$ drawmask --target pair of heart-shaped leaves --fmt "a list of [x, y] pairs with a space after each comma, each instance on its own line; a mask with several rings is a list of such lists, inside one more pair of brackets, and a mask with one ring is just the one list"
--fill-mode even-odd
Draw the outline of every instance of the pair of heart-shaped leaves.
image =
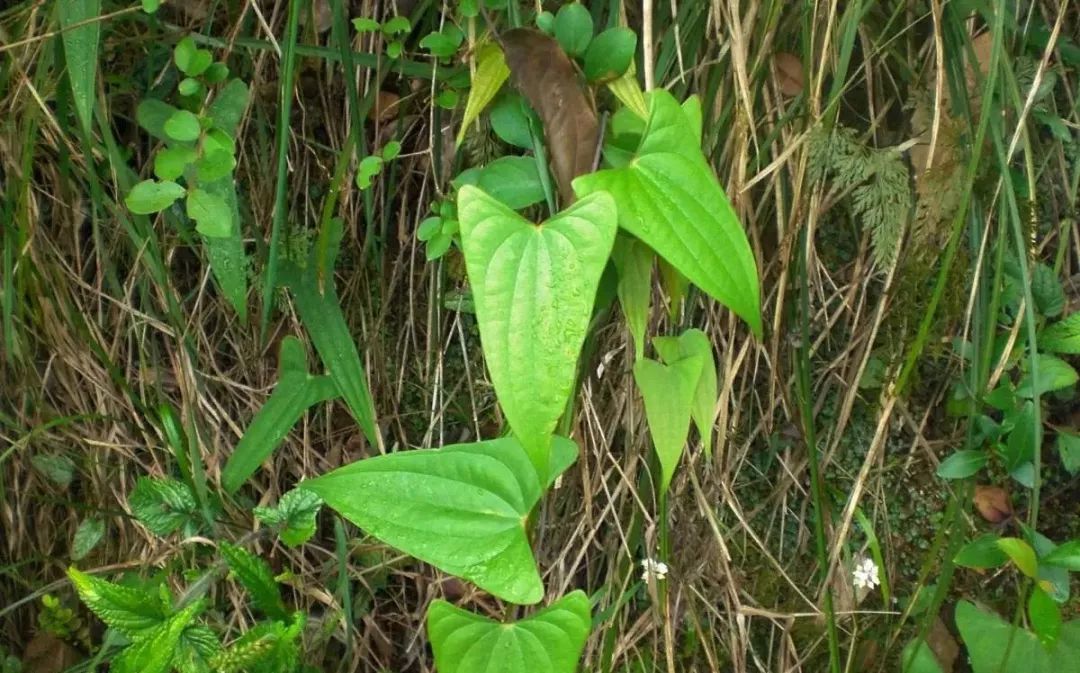
[[442, 600], [433, 602], [428, 611], [427, 626], [438, 670], [443, 673], [570, 673], [575, 670], [591, 626], [589, 600], [583, 592], [575, 591], [543, 610], [521, 621], [510, 623], [500, 623], [457, 608]]
[[348, 520], [384, 542], [442, 570], [466, 579], [500, 598], [519, 604], [534, 604], [543, 597], [543, 587], [525, 530], [527, 517], [549, 484], [576, 459], [579, 450], [573, 441], [558, 436], [552, 444], [551, 470], [541, 483], [522, 445], [514, 437], [424, 450], [398, 452], [358, 461], [301, 484], [301, 488], [312, 491]]
[[678, 337], [659, 337], [654, 340], [654, 346], [666, 364], [645, 358], [639, 359], [634, 366], [635, 380], [643, 396], [648, 424], [661, 469], [659, 492], [662, 496], [666, 493], [684, 449], [691, 418], [696, 423], [706, 449], [711, 451], [711, 435], [713, 415], [717, 393], [717, 379], [711, 345], [705, 333], [692, 328]]

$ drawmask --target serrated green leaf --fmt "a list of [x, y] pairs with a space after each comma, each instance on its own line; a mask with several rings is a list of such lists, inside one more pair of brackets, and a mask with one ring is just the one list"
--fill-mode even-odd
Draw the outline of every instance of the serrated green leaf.
[[144, 215], [158, 212], [168, 207], [185, 194], [186, 190], [177, 183], [170, 181], [162, 181], [146, 180], [135, 185], [125, 199], [125, 204], [132, 213]]
[[[313, 480], [302, 482], [301, 487], [318, 493], [329, 506], [373, 536], [444, 571], [456, 575], [505, 600], [522, 604], [534, 604], [542, 598], [543, 589], [525, 530], [525, 521], [543, 491], [525, 450], [515, 438], [506, 438], [434, 449], [392, 453], [352, 463]], [[558, 443], [573, 443], [569, 439], [557, 438]]]
[[254, 512], [255, 517], [264, 524], [279, 528], [279, 537], [287, 546], [294, 547], [304, 543], [316, 532], [316, 518], [323, 504], [322, 500], [316, 493], [302, 489], [293, 489], [282, 496], [276, 507], [255, 507]]
[[216, 95], [206, 111], [207, 116], [210, 120], [213, 127], [234, 137], [246, 111], [250, 96], [247, 84], [241, 80], [234, 79], [224, 86]]
[[128, 499], [128, 505], [134, 516], [154, 534], [162, 536], [168, 535], [194, 520], [197, 510], [197, 504], [194, 496], [186, 485], [173, 479], [153, 479], [146, 477], [140, 477]]
[[64, 455], [36, 454], [30, 460], [35, 469], [55, 484], [66, 487], [73, 481], [75, 470], [75, 464], [70, 458]]
[[176, 110], [165, 122], [163, 128], [165, 134], [169, 139], [180, 142], [192, 142], [198, 139], [202, 130], [197, 116], [191, 112], [186, 110]]
[[582, 4], [575, 2], [561, 7], [556, 15], [554, 23], [554, 35], [565, 52], [572, 56], [582, 56], [586, 51], [593, 37], [594, 26], [591, 14]]
[[584, 58], [584, 75], [589, 82], [607, 82], [615, 80], [628, 71], [636, 50], [637, 36], [631, 29], [624, 27], [614, 27], [601, 32], [589, 45]]
[[92, 126], [93, 105], [96, 97], [95, 85], [98, 61], [98, 47], [100, 39], [101, 21], [95, 20], [101, 13], [101, 0], [67, 0], [57, 4], [58, 17], [63, 31], [62, 36], [68, 77], [72, 90], [72, 97], [78, 118], [85, 133], [89, 133]]
[[718, 393], [718, 385], [715, 361], [711, 342], [703, 331], [694, 328], [684, 331], [679, 337], [656, 337], [653, 342], [658, 354], [666, 364], [671, 365], [685, 358], [697, 356], [702, 358], [702, 371], [695, 390], [692, 411], [692, 418], [699, 432], [706, 455], [712, 457], [712, 444], [713, 424]]
[[71, 560], [80, 561], [94, 549], [104, 536], [105, 530], [105, 521], [98, 517], [90, 517], [83, 520], [77, 528], [72, 541], [71, 552]]
[[1080, 353], [1080, 312], [1075, 312], [1044, 329], [1038, 339], [1039, 348], [1045, 352], [1076, 355]]
[[591, 627], [590, 607], [587, 595], [576, 590], [545, 609], [517, 622], [498, 622], [455, 607], [443, 600], [435, 600], [428, 609], [427, 628], [438, 670], [442, 673], [574, 673]]
[[82, 572], [72, 566], [68, 571], [68, 575], [80, 598], [87, 608], [107, 625], [130, 638], [164, 623], [167, 618], [167, 608], [155, 592], [142, 591], [113, 583]]
[[[230, 494], [235, 493], [273, 452], [288, 433], [310, 407], [338, 396], [338, 390], [328, 376], [314, 376], [308, 373], [306, 358], [302, 344], [294, 337], [290, 336], [283, 339], [280, 349], [280, 366], [278, 383], [270, 397], [256, 415], [233, 452], [222, 472], [222, 487]], [[289, 367], [288, 362], [299, 362], [299, 366]]]
[[960, 479], [969, 477], [975, 474], [985, 466], [988, 460], [987, 454], [980, 450], [961, 450], [953, 453], [938, 466], [936, 473], [938, 477], [945, 479]]
[[282, 601], [279, 589], [273, 573], [266, 561], [242, 547], [222, 541], [218, 548], [233, 575], [247, 590], [255, 607], [272, 619], [284, 620], [288, 618], [288, 613]]
[[636, 361], [644, 357], [645, 333], [650, 309], [654, 255], [650, 248], [636, 239], [619, 234], [615, 241], [611, 257], [618, 275], [617, 295], [634, 343]]
[[761, 335], [758, 277], [753, 255], [739, 220], [701, 152], [693, 120], [669, 93], [657, 89], [650, 96], [650, 115], [646, 131], [634, 160], [625, 168], [604, 170], [574, 179], [574, 190], [580, 197], [604, 190], [612, 195], [618, 208], [619, 225], [647, 244], [700, 288], [724, 304], [748, 323], [756, 335]]
[[456, 144], [460, 145], [469, 126], [475, 122], [509, 77], [509, 71], [502, 51], [496, 43], [488, 42], [481, 45], [475, 53], [476, 66], [464, 112], [462, 123], [456, 138]]
[[170, 140], [164, 131], [165, 123], [179, 110], [175, 107], [158, 99], [146, 98], [141, 101], [136, 111], [136, 119], [139, 125], [154, 137], [163, 141]]
[[238, 673], [242, 671], [256, 671], [260, 673], [295, 673], [299, 660], [299, 649], [296, 644], [302, 632], [306, 620], [303, 612], [294, 612], [289, 624], [278, 621], [272, 622], [262, 622], [246, 632], [226, 650], [222, 651], [211, 660], [213, 673]]
[[154, 173], [162, 181], [173, 181], [182, 176], [186, 167], [197, 159], [197, 153], [193, 148], [185, 146], [177, 146], [162, 149], [156, 153], [154, 160]]
[[205, 609], [205, 602], [197, 601], [168, 618], [165, 622], [142, 633], [113, 660], [111, 669], [117, 673], [169, 673], [172, 669], [175, 656], [183, 634], [197, 615]]
[[1057, 275], [1051, 267], [1041, 262], [1035, 264], [1032, 269], [1031, 292], [1036, 308], [1041, 315], [1048, 317], [1055, 317], [1061, 314], [1066, 304], [1066, 300], [1063, 287]]
[[190, 626], [183, 631], [174, 656], [174, 665], [180, 673], [219, 673], [213, 669], [211, 661], [221, 652], [221, 643], [213, 630], [205, 626], [196, 624]]
[[638, 360], [633, 367], [634, 378], [643, 397], [650, 434], [661, 466], [661, 477], [658, 490], [662, 497], [667, 491], [684, 449], [690, 424], [694, 397], [705, 360], [700, 356], [692, 356], [681, 359], [670, 367], [649, 359]]
[[1080, 469], [1080, 435], [1065, 431], [1060, 431], [1058, 435], [1057, 444], [1058, 452], [1063, 466], [1070, 475], [1075, 475]]
[[1024, 397], [1033, 397], [1036, 393], [1043, 394], [1063, 389], [1075, 384], [1080, 377], [1072, 366], [1060, 358], [1048, 354], [1038, 353], [1036, 358], [1038, 381], [1033, 380], [1030, 370], [1024, 377], [1017, 389], [1017, 395]]
[[499, 401], [516, 436], [521, 440], [539, 474], [546, 474], [550, 439], [560, 416], [564, 413], [575, 379], [578, 357], [588, 327], [599, 282], [614, 241], [616, 222], [615, 206], [605, 193], [585, 198], [538, 226], [528, 221], [480, 189], [465, 185], [459, 190], [458, 210], [465, 261], [474, 299], [484, 355]]

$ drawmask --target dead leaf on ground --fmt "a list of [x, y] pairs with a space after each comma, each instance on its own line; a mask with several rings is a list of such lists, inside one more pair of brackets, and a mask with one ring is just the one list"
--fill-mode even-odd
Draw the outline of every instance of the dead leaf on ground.
[[392, 121], [398, 117], [401, 108], [400, 101], [400, 97], [395, 93], [388, 91], [380, 90], [377, 94], [374, 105], [374, 116], [380, 124]]
[[976, 485], [973, 500], [976, 509], [985, 520], [995, 524], [1000, 523], [1012, 516], [1013, 510], [1008, 493], [1002, 487], [987, 485]]
[[77, 650], [55, 636], [47, 632], [41, 632], [36, 635], [27, 646], [23, 656], [23, 670], [27, 673], [60, 673], [81, 662], [85, 658]]
[[960, 647], [939, 615], [934, 621], [928, 634], [926, 642], [933, 653], [943, 673], [952, 673], [957, 659], [960, 653]]
[[501, 38], [513, 84], [527, 99], [542, 121], [553, 171], [564, 207], [573, 202], [574, 196], [571, 184], [574, 177], [591, 172], [599, 136], [599, 123], [591, 95], [583, 83], [575, 65], [563, 51], [556, 40], [537, 30], [524, 28], [506, 31]]
[[783, 96], [796, 97], [803, 91], [805, 84], [803, 67], [799, 58], [793, 54], [786, 52], [777, 52], [773, 58], [773, 69]]

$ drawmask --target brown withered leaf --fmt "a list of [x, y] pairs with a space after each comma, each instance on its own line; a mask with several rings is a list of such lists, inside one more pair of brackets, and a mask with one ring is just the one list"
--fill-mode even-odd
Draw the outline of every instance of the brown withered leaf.
[[777, 52], [773, 58], [773, 69], [782, 94], [791, 97], [797, 96], [802, 92], [805, 85], [803, 67], [799, 58], [793, 54], [786, 52]]
[[554, 38], [534, 29], [516, 28], [502, 34], [501, 41], [514, 86], [524, 95], [539, 116], [544, 126], [550, 160], [564, 208], [575, 199], [571, 185], [573, 178], [591, 171], [599, 136], [599, 124], [591, 94], [583, 83], [576, 67]]
[[28, 644], [23, 655], [23, 670], [27, 673], [60, 673], [81, 662], [84, 658], [77, 650], [55, 636], [47, 632], [40, 632]]
[[1000, 523], [1012, 516], [1013, 511], [1008, 493], [1002, 487], [986, 485], [976, 485], [973, 501], [976, 508], [984, 519], [991, 523]]

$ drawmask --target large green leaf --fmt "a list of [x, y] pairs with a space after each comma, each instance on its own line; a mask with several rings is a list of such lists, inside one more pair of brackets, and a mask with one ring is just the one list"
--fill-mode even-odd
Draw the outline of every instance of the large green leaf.
[[[474, 582], [479, 587], [507, 601], [523, 604], [537, 603], [543, 596], [543, 588], [524, 527], [529, 513], [540, 497], [543, 489], [525, 451], [517, 439], [507, 438], [426, 450], [404, 451], [361, 460], [300, 485], [316, 493], [331, 507], [353, 523], [383, 541], [445, 571]], [[570, 439], [557, 438], [556, 443], [574, 444]], [[555, 452], [566, 456], [566, 449]]]
[[589, 324], [599, 281], [612, 247], [617, 226], [614, 204], [607, 194], [596, 194], [583, 199], [540, 225], [533, 224], [481, 190], [467, 185], [459, 191], [458, 209], [465, 260], [472, 289], [484, 354], [495, 390], [511, 428], [523, 444], [539, 474], [546, 474], [551, 436], [571, 394], [579, 354]]
[[580, 197], [605, 190], [613, 196], [618, 207], [619, 225], [641, 239], [703, 290], [724, 304], [746, 321], [757, 335], [761, 334], [758, 277], [752, 250], [737, 217], [700, 149], [695, 120], [667, 91], [657, 90], [650, 95], [650, 112], [646, 130], [634, 159], [625, 167], [583, 175], [574, 181], [574, 190]]
[[98, 60], [97, 56], [101, 23], [97, 18], [101, 13], [100, 0], [66, 0], [57, 4], [60, 24], [64, 31], [62, 36], [66, 59], [68, 79], [71, 85], [74, 104], [79, 121], [85, 133], [89, 134], [91, 127], [93, 104], [95, 97], [95, 83]]
[[634, 366], [634, 378], [643, 396], [649, 428], [661, 467], [660, 496], [665, 494], [676, 469], [684, 448], [691, 419], [693, 401], [704, 362], [702, 356], [691, 356], [683, 359], [669, 366], [647, 359], [638, 360]]
[[711, 458], [713, 426], [718, 390], [716, 367], [711, 343], [705, 333], [698, 329], [689, 329], [677, 337], [658, 337], [654, 339], [654, 345], [661, 358], [666, 364], [671, 365], [687, 357], [700, 356], [703, 362], [701, 374], [696, 387], [692, 409], [692, 417], [701, 437], [706, 455]]
[[157, 627], [166, 621], [168, 606], [164, 605], [160, 596], [154, 592], [141, 590], [113, 583], [82, 572], [72, 566], [67, 572], [82, 602], [97, 616], [110, 627], [127, 636], [133, 638], [138, 634]]
[[196, 601], [182, 610], [170, 616], [167, 621], [141, 634], [118, 656], [113, 661], [110, 670], [116, 673], [167, 673], [173, 669], [174, 660], [182, 637], [196, 616], [205, 610], [206, 604], [202, 601]]
[[428, 611], [427, 627], [438, 670], [442, 673], [574, 673], [590, 629], [590, 606], [587, 596], [582, 591], [575, 591], [543, 610], [521, 621], [502, 623], [462, 610], [442, 600], [433, 601]]
[[283, 620], [288, 619], [288, 613], [281, 598], [280, 592], [272, 570], [267, 562], [241, 546], [222, 541], [218, 547], [222, 556], [226, 561], [232, 574], [249, 593], [255, 607], [272, 619]]
[[967, 649], [972, 671], [976, 673], [1054, 673], [1075, 670], [1076, 662], [1080, 660], [1080, 620], [1074, 620], [1060, 627], [1055, 647], [1049, 650], [1043, 647], [1034, 633], [1014, 626], [992, 613], [983, 610], [968, 601], [961, 601], [956, 607], [956, 623]]
[[1039, 335], [1038, 341], [1039, 349], [1047, 352], [1080, 355], [1080, 312], [1074, 312], [1062, 320], [1049, 326]]

